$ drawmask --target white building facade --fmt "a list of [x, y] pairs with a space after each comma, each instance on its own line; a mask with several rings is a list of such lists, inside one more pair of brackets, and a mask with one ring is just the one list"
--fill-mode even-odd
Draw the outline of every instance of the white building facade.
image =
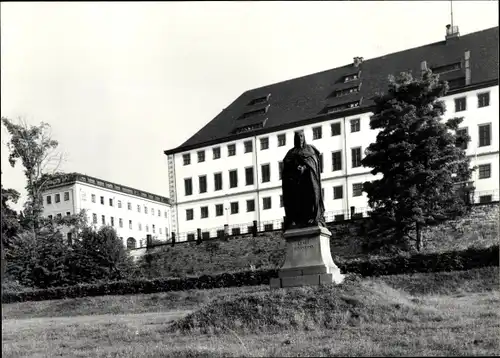
[[152, 239], [163, 241], [170, 239], [171, 229], [171, 203], [168, 198], [146, 192], [85, 175], [76, 173], [72, 173], [56, 179], [49, 183], [43, 194], [44, 206], [43, 215], [50, 218], [60, 217], [79, 213], [83, 208], [86, 212], [88, 223], [97, 229], [105, 225], [112, 226], [127, 248], [132, 249], [146, 246], [146, 240], [148, 233]]
[[[378, 132], [370, 129], [371, 107], [363, 105], [363, 97], [359, 93], [371, 78], [369, 73], [363, 77], [362, 59], [356, 58], [351, 69], [342, 69], [341, 83], [333, 85], [334, 100], [342, 99], [343, 103], [330, 105], [324, 100], [325, 113], [298, 121], [291, 121], [266, 129], [266, 125], [272, 122], [273, 98], [277, 98], [275, 107], [284, 107], [277, 85], [272, 85], [260, 90], [260, 94], [244, 93], [246, 97], [262, 103], [260, 110], [264, 119], [259, 123], [255, 118], [243, 134], [235, 132], [217, 140], [199, 141], [193, 145], [188, 142], [173, 150], [164, 152], [168, 156], [170, 196], [175, 202], [172, 212], [172, 225], [180, 240], [193, 240], [200, 228], [204, 237], [216, 237], [227, 224], [233, 234], [249, 232], [252, 224], [256, 220], [260, 230], [279, 229], [285, 213], [282, 203], [281, 176], [281, 162], [288, 150], [292, 148], [294, 133], [300, 130], [304, 131], [306, 142], [315, 146], [322, 154], [322, 187], [327, 221], [348, 219], [354, 215], [366, 216], [369, 209], [366, 194], [362, 190], [363, 182], [377, 179], [360, 162], [368, 145], [375, 141]], [[431, 67], [450, 83], [450, 91], [444, 99], [447, 110], [443, 118], [465, 117], [459, 129], [466, 131], [471, 138], [465, 151], [471, 159], [471, 165], [477, 168], [472, 177], [475, 187], [474, 202], [498, 201], [499, 197], [499, 142], [498, 71], [489, 77], [485, 75], [474, 83], [474, 74], [480, 71], [478, 60], [472, 55], [467, 42], [457, 38], [451, 45], [444, 43], [444, 54], [450, 53], [450, 59], [426, 61], [425, 52], [417, 64], [421, 70]], [[241, 116], [226, 114], [228, 122], [241, 122]], [[224, 111], [208, 125], [224, 119]], [[476, 43], [485, 34], [474, 34]], [[243, 109], [243, 117], [257, 110], [250, 111]], [[372, 61], [389, 61], [390, 54], [384, 59], [376, 59]], [[232, 105], [239, 110], [238, 99]], [[498, 28], [492, 30], [498, 37]], [[469, 61], [476, 60], [473, 67]], [[359, 96], [354, 98], [351, 90]], [[252, 124], [257, 129], [252, 133]], [[495, 62], [498, 68], [498, 54]]]

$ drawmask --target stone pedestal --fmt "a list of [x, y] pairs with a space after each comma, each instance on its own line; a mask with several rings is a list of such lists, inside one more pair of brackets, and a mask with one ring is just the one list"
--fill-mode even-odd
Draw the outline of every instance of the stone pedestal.
[[333, 261], [330, 249], [330, 242], [331, 232], [326, 228], [317, 226], [303, 228], [293, 229], [285, 231], [284, 235], [286, 242], [286, 259], [284, 264], [279, 271], [279, 278], [272, 278], [270, 284], [271, 288], [279, 288], [310, 285], [316, 285], [334, 283], [341, 283], [344, 277]]

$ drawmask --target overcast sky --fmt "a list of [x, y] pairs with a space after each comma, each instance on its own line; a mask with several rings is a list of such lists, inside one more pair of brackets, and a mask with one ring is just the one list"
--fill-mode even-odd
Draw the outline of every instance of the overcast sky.
[[[67, 172], [75, 171], [162, 195], [168, 196], [168, 177], [165, 150], [179, 146], [246, 90], [345, 65], [358, 55], [367, 59], [445, 39], [445, 25], [450, 23], [450, 1], [312, 2], [113, 2], [73, 3], [69, 2], [1, 3], [1, 115], [11, 118], [22, 116], [32, 125], [45, 121], [52, 126], [53, 136], [60, 144], [59, 148], [69, 156], [61, 168]], [[498, 1], [454, 1], [453, 5], [454, 21], [462, 35], [498, 25]], [[5, 143], [9, 137], [2, 125], [2, 154], [1, 165], [3, 186], [24, 192], [25, 181], [20, 164], [14, 168], [10, 167]]]

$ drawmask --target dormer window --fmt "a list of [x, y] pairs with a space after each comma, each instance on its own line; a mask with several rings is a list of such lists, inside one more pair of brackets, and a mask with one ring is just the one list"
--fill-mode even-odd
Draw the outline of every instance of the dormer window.
[[253, 99], [254, 100], [250, 101], [248, 105], [251, 106], [261, 104], [267, 103], [269, 99], [270, 95], [269, 93], [267, 96], [265, 96]]
[[359, 107], [361, 101], [352, 101], [354, 102], [350, 102], [338, 105], [332, 106], [327, 107], [326, 110], [327, 113], [333, 113], [354, 108]]
[[431, 69], [434, 74], [441, 74], [450, 72], [458, 70], [462, 69], [461, 68], [461, 63], [459, 62], [451, 64], [440, 66], [439, 66], [432, 68]]
[[351, 87], [344, 89], [337, 90], [333, 92], [333, 97], [340, 97], [354, 93], [358, 93], [360, 89], [359, 86], [354, 86], [352, 87]]
[[238, 119], [238, 120], [247, 119], [256, 116], [262, 115], [266, 113], [269, 107], [269, 105], [266, 106], [266, 107], [256, 110], [246, 112], [241, 115]]
[[357, 73], [351, 74], [344, 76], [344, 83], [346, 83], [351, 81], [358, 80], [359, 78], [360, 73], [359, 72]]

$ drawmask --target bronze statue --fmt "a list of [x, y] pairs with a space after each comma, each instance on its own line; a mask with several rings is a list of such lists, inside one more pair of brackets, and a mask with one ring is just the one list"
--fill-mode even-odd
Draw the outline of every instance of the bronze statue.
[[320, 153], [314, 146], [306, 144], [303, 132], [296, 132], [294, 138], [294, 148], [290, 149], [286, 155], [283, 161], [282, 183], [283, 201], [285, 212], [285, 229], [318, 225], [325, 226], [324, 211], [324, 205], [322, 196], [320, 172]]

